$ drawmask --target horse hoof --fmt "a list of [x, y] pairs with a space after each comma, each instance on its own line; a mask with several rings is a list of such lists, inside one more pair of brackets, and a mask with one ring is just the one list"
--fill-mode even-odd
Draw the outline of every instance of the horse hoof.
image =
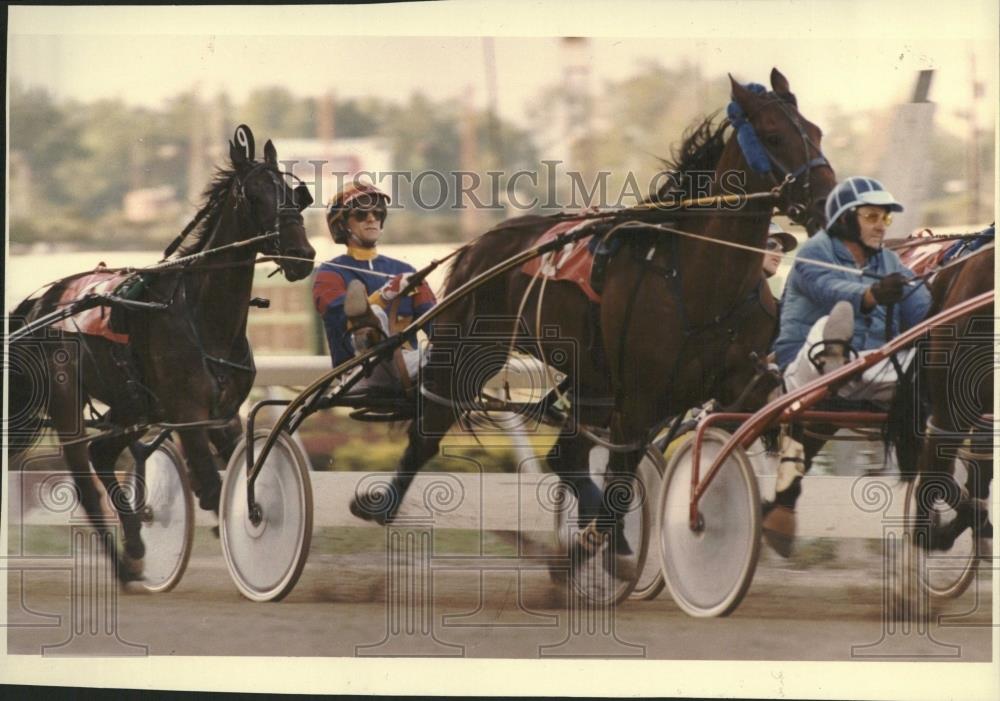
[[142, 595], [146, 595], [150, 593], [148, 589], [144, 585], [143, 581], [141, 578], [137, 580], [126, 581], [120, 582], [120, 591], [124, 594], [131, 596]]
[[989, 519], [989, 506], [987, 501], [983, 499], [970, 499], [970, 504], [972, 508], [972, 514], [971, 519], [976, 537], [983, 538], [992, 538], [993, 534], [992, 524]]
[[593, 521], [586, 526], [578, 531], [574, 534], [574, 547], [579, 553], [586, 558], [593, 556], [603, 545], [605, 534], [600, 531]]
[[762, 531], [765, 541], [780, 556], [787, 559], [792, 555], [796, 529], [796, 519], [794, 510], [782, 505], [773, 505], [767, 511], [762, 523]]
[[144, 560], [141, 558], [132, 558], [124, 554], [118, 557], [117, 573], [122, 590], [131, 593], [139, 593], [140, 588], [144, 593], [145, 589], [141, 584], [144, 580]]
[[199, 507], [203, 510], [212, 512], [217, 516], [219, 512], [220, 490], [213, 495], [202, 494], [199, 498]]
[[349, 508], [352, 515], [362, 520], [375, 522], [382, 526], [384, 526], [391, 522], [393, 514], [390, 508], [386, 506], [386, 500], [379, 495], [374, 496], [367, 494], [356, 495], [351, 501]]

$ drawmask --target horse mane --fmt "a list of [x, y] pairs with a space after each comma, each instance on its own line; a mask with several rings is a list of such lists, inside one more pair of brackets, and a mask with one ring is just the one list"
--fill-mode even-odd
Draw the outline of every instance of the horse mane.
[[206, 235], [214, 230], [219, 218], [222, 214], [221, 205], [227, 194], [233, 179], [236, 173], [235, 169], [219, 167], [216, 171], [211, 181], [202, 194], [202, 202], [197, 213], [187, 225], [178, 237], [182, 242], [170, 257], [181, 257], [200, 252], [207, 242]]
[[664, 169], [657, 176], [657, 180], [664, 179], [664, 184], [645, 201], [654, 202], [682, 197], [693, 197], [696, 183], [692, 175], [697, 172], [714, 171], [725, 145], [727, 136], [726, 131], [730, 124], [727, 118], [717, 122], [719, 111], [708, 115], [684, 132], [680, 145], [674, 149], [672, 157], [668, 159], [659, 159]]

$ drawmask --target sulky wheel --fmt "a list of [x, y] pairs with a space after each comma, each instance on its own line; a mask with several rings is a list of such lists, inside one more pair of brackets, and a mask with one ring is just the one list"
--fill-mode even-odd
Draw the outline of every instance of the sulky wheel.
[[143, 579], [138, 583], [146, 590], [152, 592], [165, 592], [174, 588], [181, 579], [186, 569], [192, 549], [194, 530], [194, 503], [185, 463], [175, 445], [169, 440], [165, 440], [146, 459], [144, 468], [138, 468], [134, 463], [126, 478], [131, 484], [129, 490], [132, 508], [137, 510], [140, 516], [142, 540], [146, 548], [143, 562]]
[[[220, 535], [225, 559], [231, 576], [241, 594], [254, 601], [278, 601], [292, 591], [303, 569], [308, 555], [312, 532], [313, 512], [312, 492], [307, 460], [293, 440], [283, 432], [273, 446], [254, 485], [256, 503], [259, 508], [258, 519], [250, 518], [247, 495], [246, 443], [244, 438], [232, 454], [224, 476], [220, 506]], [[269, 435], [265, 429], [255, 433], [255, 458]]]
[[[918, 568], [919, 576], [917, 580], [931, 598], [937, 600], [956, 598], [965, 592], [975, 577], [980, 558], [991, 551], [992, 543], [988, 541], [977, 543], [970, 528], [965, 529], [957, 538], [948, 551], [927, 550], [915, 544], [915, 540], [928, 538], [928, 525], [939, 529], [956, 518], [955, 510], [948, 504], [948, 491], [961, 490], [964, 499], [967, 476], [967, 468], [964, 460], [956, 458], [953, 464], [953, 482], [949, 482], [943, 475], [937, 476], [922, 475], [907, 484], [905, 499], [907, 537], [906, 541], [911, 557], [908, 561]], [[923, 517], [918, 522], [917, 497], [922, 491], [928, 507]], [[931, 479], [923, 491], [919, 487], [921, 480]]]
[[[643, 485], [647, 503], [649, 506], [648, 513], [643, 520], [643, 527], [646, 532], [645, 539], [650, 544], [650, 532], [655, 526], [655, 500], [659, 494], [665, 463], [660, 453], [651, 451], [643, 458], [638, 467], [638, 475]], [[647, 546], [645, 559], [634, 588], [629, 597], [634, 600], [651, 600], [657, 597], [665, 586], [658, 554], [655, 549]]]
[[[617, 605], [629, 597], [637, 583], [636, 576], [621, 578], [610, 544], [606, 541], [597, 544], [592, 556], [582, 557], [578, 554], [570, 559], [569, 570], [550, 570], [550, 575], [555, 582], [562, 583], [569, 576], [572, 594], [599, 605]], [[657, 452], [651, 449], [640, 463], [630, 504], [624, 518], [624, 533], [633, 553], [624, 565], [638, 574], [641, 581], [648, 549], [649, 533], [654, 513], [652, 502], [655, 484], [648, 484], [649, 476], [662, 470], [662, 459]], [[557, 507], [555, 511], [555, 533], [558, 550], [561, 554], [569, 552], [578, 532], [576, 527], [577, 499], [568, 487], [559, 490]], [[599, 446], [591, 449], [589, 462], [592, 479], [602, 491], [609, 455], [608, 449]]]
[[[739, 446], [725, 462], [699, 501], [699, 524], [696, 531], [691, 528], [689, 514], [693, 452], [695, 433], [691, 433], [676, 450], [667, 465], [658, 501], [657, 528], [659, 535], [658, 548], [665, 582], [675, 602], [689, 615], [700, 617], [725, 616], [735, 610], [748, 590], [754, 574], [759, 553], [761, 534], [760, 500], [756, 479], [747, 455]], [[701, 450], [700, 473], [702, 480], [730, 435], [712, 427], [705, 432]]]

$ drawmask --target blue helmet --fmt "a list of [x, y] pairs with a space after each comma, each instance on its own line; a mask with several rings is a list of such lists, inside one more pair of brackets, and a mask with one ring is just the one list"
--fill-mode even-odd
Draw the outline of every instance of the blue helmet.
[[902, 212], [904, 208], [884, 187], [879, 181], [872, 178], [860, 176], [853, 176], [842, 181], [829, 194], [825, 204], [826, 224], [827, 229], [834, 224], [844, 212], [855, 207], [868, 205], [883, 207], [896, 212]]

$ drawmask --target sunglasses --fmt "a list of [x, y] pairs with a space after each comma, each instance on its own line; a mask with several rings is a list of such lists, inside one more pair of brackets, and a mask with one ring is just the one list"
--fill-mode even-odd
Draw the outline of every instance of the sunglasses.
[[769, 239], [766, 243], [766, 251], [772, 252], [783, 251], [783, 247], [781, 243], [777, 240]]
[[858, 213], [859, 218], [869, 224], [874, 224], [880, 221], [884, 222], [886, 226], [890, 226], [893, 220], [893, 216], [891, 212], [883, 211], [867, 211]]
[[387, 214], [387, 210], [383, 207], [377, 207], [373, 208], [361, 208], [353, 209], [350, 215], [353, 219], [355, 221], [359, 223], [366, 221], [368, 218], [369, 214], [373, 214], [380, 223], [385, 221]]

